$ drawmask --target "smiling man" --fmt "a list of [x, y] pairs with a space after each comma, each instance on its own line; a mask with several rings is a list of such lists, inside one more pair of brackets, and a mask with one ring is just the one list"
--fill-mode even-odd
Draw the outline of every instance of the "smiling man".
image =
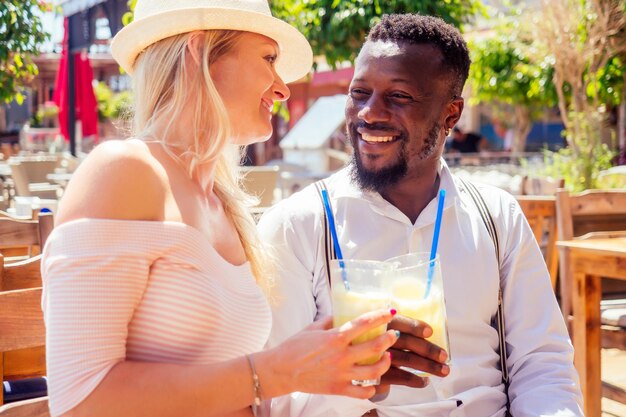
[[[536, 241], [514, 197], [490, 186], [477, 186], [477, 191], [487, 204], [500, 245], [495, 245], [467, 186], [452, 174], [441, 157], [446, 136], [459, 119], [465, 103], [461, 95], [470, 65], [467, 47], [458, 30], [437, 18], [409, 14], [385, 16], [371, 31], [357, 59], [345, 112], [348, 136], [354, 148], [353, 163], [324, 181], [331, 199], [339, 241], [344, 258], [383, 260], [408, 253], [429, 251], [432, 243], [438, 191], [447, 190], [439, 241], [451, 352], [446, 352], [424, 339], [432, 333], [428, 324], [398, 315], [390, 325], [403, 333], [392, 350], [392, 367], [382, 379], [381, 394], [372, 400], [298, 394], [273, 401], [272, 416], [325, 416], [358, 417], [365, 414], [391, 417], [410, 416], [464, 416], [473, 417], [504, 416], [509, 409], [513, 416], [582, 416], [578, 378], [572, 362], [573, 350], [551, 286], [549, 276]], [[263, 216], [259, 226], [263, 238], [271, 245], [279, 262], [271, 343], [279, 342], [322, 316], [331, 314], [326, 258], [325, 212], [316, 187], [311, 186], [276, 205]], [[491, 324], [498, 310], [500, 287], [505, 325], [502, 334], [507, 343], [506, 366], [511, 382], [506, 389], [501, 368], [499, 331]], [[418, 377], [399, 368], [404, 366], [429, 372], [431, 378]]]

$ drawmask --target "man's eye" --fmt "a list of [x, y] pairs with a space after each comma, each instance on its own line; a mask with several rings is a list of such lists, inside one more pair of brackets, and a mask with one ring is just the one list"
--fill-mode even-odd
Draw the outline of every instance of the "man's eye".
[[350, 95], [354, 98], [362, 98], [368, 95], [368, 92], [364, 90], [360, 89], [353, 89], [351, 90], [350, 91]]
[[412, 101], [412, 97], [408, 95], [400, 93], [394, 93], [389, 96], [393, 99], [403, 100]]

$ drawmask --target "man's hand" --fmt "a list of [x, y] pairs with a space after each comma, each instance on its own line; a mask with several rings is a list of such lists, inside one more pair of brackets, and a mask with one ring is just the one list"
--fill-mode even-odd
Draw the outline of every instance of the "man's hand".
[[383, 385], [403, 385], [416, 388], [422, 388], [428, 384], [428, 378], [420, 377], [398, 368], [402, 366], [422, 371], [437, 376], [444, 377], [449, 374], [449, 368], [445, 363], [448, 354], [439, 347], [424, 339], [432, 335], [432, 328], [426, 323], [397, 314], [388, 325], [388, 329], [393, 329], [401, 331], [401, 336], [391, 348], [391, 368], [381, 377], [381, 388], [377, 390], [379, 394], [387, 390]]

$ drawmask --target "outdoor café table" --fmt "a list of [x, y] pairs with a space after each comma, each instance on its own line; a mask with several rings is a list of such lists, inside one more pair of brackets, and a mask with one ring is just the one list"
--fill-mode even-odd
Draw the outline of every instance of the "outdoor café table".
[[569, 262], [571, 275], [563, 278], [572, 281], [573, 327], [572, 335], [575, 351], [575, 365], [580, 377], [581, 388], [584, 400], [585, 413], [586, 417], [600, 417], [602, 389], [601, 376], [601, 326], [600, 321], [601, 277], [605, 277], [626, 280], [626, 233], [619, 237], [602, 237], [580, 240], [558, 241], [557, 246], [566, 250], [564, 262]]

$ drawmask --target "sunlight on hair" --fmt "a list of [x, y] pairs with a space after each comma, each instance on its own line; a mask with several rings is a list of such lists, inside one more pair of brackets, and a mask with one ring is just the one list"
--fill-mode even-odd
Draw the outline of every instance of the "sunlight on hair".
[[[149, 141], [160, 141], [167, 152], [186, 170], [189, 176], [197, 179], [204, 189], [210, 182], [210, 178], [203, 178], [202, 165], [208, 163], [216, 165], [213, 189], [222, 202], [225, 212], [232, 219], [258, 283], [268, 295], [271, 287], [271, 262], [258, 237], [255, 224], [249, 209], [256, 201], [240, 187], [239, 163], [242, 157], [242, 149], [230, 143], [231, 125], [227, 111], [210, 75], [211, 64], [230, 51], [243, 32], [218, 30], [200, 32], [204, 39], [200, 44], [198, 54], [202, 61], [202, 66], [194, 69], [194, 61], [189, 55], [188, 44], [191, 36], [198, 36], [198, 32], [187, 33], [170, 37], [151, 45], [138, 57], [133, 76], [135, 100], [133, 136]], [[191, 115], [191, 125], [179, 126], [184, 115]]]

